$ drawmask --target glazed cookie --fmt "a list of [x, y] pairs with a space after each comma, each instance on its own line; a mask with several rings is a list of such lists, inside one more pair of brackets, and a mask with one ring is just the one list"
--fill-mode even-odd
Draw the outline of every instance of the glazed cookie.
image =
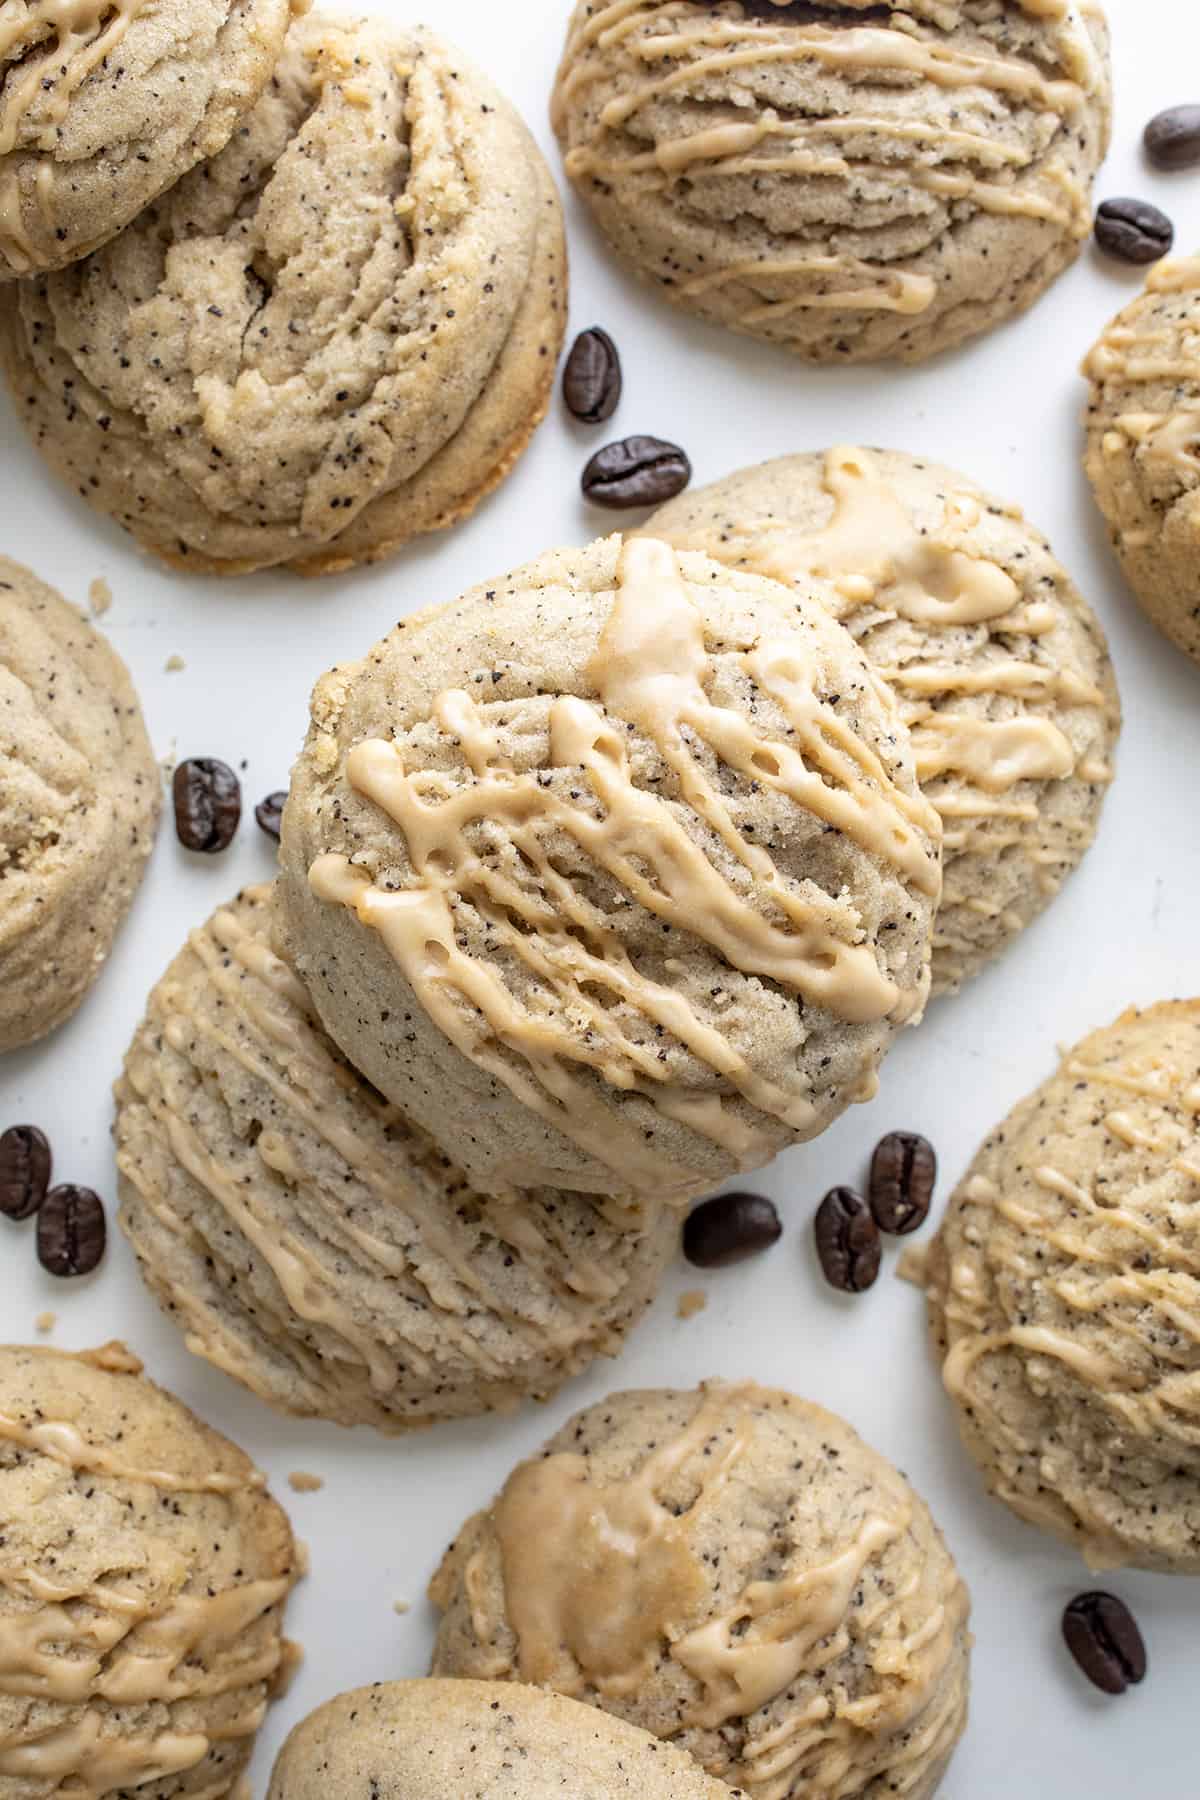
[[1200, 364], [1196, 356], [1196, 334], [1200, 311], [1200, 259], [1161, 262], [1151, 270], [1144, 293], [1119, 314], [1084, 361], [1084, 373], [1089, 379], [1086, 469], [1125, 575], [1147, 615], [1187, 654], [1200, 663]]
[[1095, 1568], [1130, 1564], [1166, 1571], [1200, 1574], [1200, 1442], [1195, 1425], [1200, 1391], [1200, 1000], [1128, 1012], [1066, 1054], [1059, 1069], [986, 1140], [951, 1201], [927, 1265], [930, 1319], [946, 1387], [955, 1404], [963, 1437], [992, 1491], [1021, 1517], [1074, 1542]]
[[402, 624], [360, 663], [336, 668], [318, 684], [283, 826], [281, 911], [290, 951], [331, 1034], [356, 1068], [418, 1120], [481, 1189], [552, 1184], [621, 1200], [681, 1202], [822, 1129], [852, 1101], [874, 1093], [876, 1065], [898, 1027], [920, 1015], [928, 985], [928, 942], [940, 881], [937, 818], [917, 792], [908, 738], [890, 695], [819, 601], [655, 542], [612, 539], [558, 553]]
[[140, 882], [160, 812], [160, 779], [134, 690], [125, 666], [103, 637], [69, 604], [22, 567], [0, 556], [0, 1052], [20, 1047], [49, 1033], [73, 1013], [102, 967]]
[[78, 0], [67, 8], [54, 0], [10, 0], [0, 24], [0, 280], [64, 267], [108, 241], [199, 162], [218, 153], [262, 92], [277, 62], [292, 13], [289, 0]]
[[374, 1800], [445, 1800], [445, 1796], [486, 1796], [486, 1800], [563, 1800], [563, 1796], [586, 1796], [588, 1800], [730, 1800], [729, 1789], [706, 1776], [688, 1756], [645, 1732], [562, 1696], [513, 1684], [498, 1701], [496, 1686], [488, 1682], [419, 1680], [378, 1684], [339, 1696], [318, 1709], [293, 1730], [275, 1765], [267, 1800], [351, 1800], [360, 1794]]
[[390, 1431], [512, 1406], [523, 1397], [545, 1397], [599, 1353], [612, 1354], [652, 1298], [677, 1241], [678, 1221], [660, 1208], [647, 1218], [644, 1233], [616, 1232], [586, 1198], [543, 1188], [485, 1202], [434, 1144], [350, 1069], [316, 1022], [301, 982], [270, 948], [271, 888], [249, 889], [195, 932], [153, 992], [118, 1085], [116, 1133], [124, 1226], [152, 1292], [186, 1331], [189, 1347], [287, 1411]]
[[272, 84], [225, 152], [181, 182], [114, 243], [77, 267], [14, 289], [0, 315], [0, 351], [21, 412], [48, 461], [81, 493], [169, 563], [200, 571], [231, 574], [277, 564], [313, 574], [374, 560], [468, 512], [513, 466], [546, 409], [565, 317], [565, 252], [559, 201], [545, 164], [513, 108], [461, 58], [424, 29], [315, 17], [294, 25]]
[[1091, 844], [1111, 774], [1121, 712], [1102, 628], [1047, 544], [1016, 508], [997, 503], [962, 475], [900, 453], [840, 447], [826, 454], [786, 457], [737, 474], [667, 505], [645, 527], [655, 536], [810, 590], [814, 576], [824, 578], [837, 616], [894, 688], [913, 739], [919, 780], [944, 824], [945, 883], [933, 941], [933, 992], [954, 992], [1040, 913]]
[[0, 1592], [0, 1793], [13, 1800], [72, 1794], [88, 1800], [137, 1794], [139, 1800], [217, 1800], [245, 1792], [240, 1782], [268, 1704], [297, 1654], [281, 1635], [284, 1607], [299, 1570], [289, 1524], [246, 1455], [141, 1375], [141, 1364], [118, 1343], [76, 1357], [46, 1349], [0, 1348], [0, 1516], [4, 1520]]
[[919, 361], [986, 330], [1028, 307], [1076, 257], [1091, 228], [1091, 181], [1108, 145], [1111, 105], [1107, 26], [1096, 0], [827, 0], [819, 6], [758, 0], [578, 0], [554, 95], [553, 117], [568, 173], [616, 250], [675, 304], [716, 323], [779, 343], [811, 362]]
[[709, 1773], [772, 1800], [836, 1792], [844, 1800], [894, 1793], [925, 1800], [934, 1793], [965, 1723], [968, 1685], [968, 1596], [928, 1510], [903, 1477], [838, 1418], [788, 1394], [747, 1385], [708, 1384], [698, 1392], [643, 1391], [614, 1395], [569, 1421], [537, 1458], [519, 1465], [490, 1509], [472, 1518], [448, 1553], [430, 1591], [442, 1618], [433, 1661], [434, 1674], [523, 1680], [583, 1699], [689, 1750]]

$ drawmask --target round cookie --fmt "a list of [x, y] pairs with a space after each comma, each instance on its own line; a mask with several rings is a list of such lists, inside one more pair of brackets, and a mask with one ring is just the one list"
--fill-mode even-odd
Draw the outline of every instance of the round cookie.
[[568, 173], [615, 249], [673, 303], [712, 322], [773, 341], [812, 362], [919, 361], [987, 330], [1029, 306], [1076, 257], [1091, 228], [1091, 180], [1107, 148], [1112, 113], [1107, 28], [1097, 0], [881, 0], [827, 0], [819, 7], [758, 0], [578, 0], [554, 94], [553, 117]]
[[834, 1791], [846, 1800], [895, 1792], [919, 1800], [934, 1794], [965, 1723], [968, 1683], [968, 1596], [928, 1510], [903, 1477], [835, 1416], [788, 1394], [747, 1385], [708, 1384], [697, 1392], [645, 1391], [614, 1395], [570, 1420], [536, 1458], [519, 1465], [490, 1509], [470, 1520], [448, 1553], [430, 1591], [442, 1614], [432, 1672], [532, 1682], [595, 1704], [690, 1751], [709, 1774], [775, 1800]]
[[647, 1218], [644, 1232], [615, 1231], [585, 1197], [541, 1188], [486, 1202], [430, 1140], [351, 1069], [321, 1030], [300, 981], [270, 948], [272, 889], [249, 889], [197, 930], [152, 993], [117, 1089], [116, 1138], [124, 1229], [159, 1304], [186, 1330], [188, 1346], [272, 1403], [294, 1413], [392, 1430], [514, 1406], [521, 1397], [545, 1397], [598, 1354], [612, 1354], [651, 1300], [677, 1242], [678, 1221], [661, 1208]]
[[1127, 1013], [1065, 1054], [1058, 1072], [1018, 1105], [983, 1145], [954, 1196], [927, 1261], [930, 1324], [963, 1437], [991, 1491], [1021, 1517], [1074, 1543], [1094, 1568], [1132, 1565], [1171, 1572], [1200, 1574], [1200, 1440], [1194, 1422], [1200, 1397], [1200, 1001], [1179, 1001]]
[[943, 820], [945, 882], [933, 940], [933, 993], [954, 992], [1039, 915], [1092, 843], [1106, 791], [1121, 720], [1116, 685], [1101, 626], [1044, 539], [1015, 507], [1004, 506], [954, 471], [901, 453], [839, 447], [825, 454], [784, 457], [681, 496], [649, 520], [647, 533], [810, 590], [816, 576], [836, 615], [895, 690], [914, 745], [918, 778]]
[[511, 469], [546, 410], [564, 325], [566, 272], [561, 206], [544, 162], [513, 108], [471, 67], [425, 29], [315, 16], [294, 24], [272, 83], [227, 149], [164, 196], [114, 243], [69, 271], [21, 285], [0, 315], [0, 353], [21, 414], [48, 461], [77, 491], [172, 565], [227, 575], [276, 564], [315, 574], [375, 560], [470, 511]]
[[1200, 663], [1200, 368], [1195, 349], [1200, 306], [1200, 257], [1160, 262], [1150, 271], [1144, 292], [1119, 313], [1086, 358], [1083, 369], [1091, 384], [1086, 417], [1086, 470], [1124, 573], [1144, 611], [1185, 653]]
[[0, 281], [67, 266], [112, 239], [152, 201], [201, 161], [218, 153], [264, 89], [279, 56], [293, 10], [288, 0], [78, 0], [67, 8], [55, 0], [13, 0], [0, 29]]
[[418, 1680], [377, 1684], [341, 1695], [320, 1708], [293, 1730], [277, 1760], [266, 1800], [399, 1800], [445, 1800], [446, 1795], [479, 1795], [491, 1800], [563, 1800], [563, 1795], [607, 1800], [730, 1800], [729, 1789], [706, 1776], [686, 1754], [623, 1722], [558, 1695], [513, 1684], [500, 1695], [490, 1682]]
[[246, 1455], [141, 1374], [141, 1365], [122, 1345], [74, 1357], [44, 1348], [0, 1348], [0, 1516], [4, 1520], [0, 1597], [0, 1640], [4, 1647], [0, 1702], [0, 1791], [16, 1800], [71, 1793], [87, 1800], [136, 1794], [139, 1800], [222, 1800], [246, 1792], [240, 1781], [269, 1702], [291, 1667], [296, 1652], [281, 1636], [284, 1606], [300, 1570], [289, 1524]]
[[650, 541], [612, 539], [552, 554], [449, 605], [404, 621], [360, 663], [336, 668], [318, 684], [284, 819], [280, 910], [289, 950], [330, 1033], [356, 1068], [421, 1124], [483, 1191], [548, 1184], [639, 1203], [683, 1200], [821, 1130], [850, 1103], [874, 1093], [876, 1064], [900, 1025], [920, 1015], [927, 990], [930, 923], [940, 884], [937, 818], [917, 792], [908, 740], [890, 695], [818, 601]]
[[23, 567], [0, 556], [0, 1053], [28, 1044], [52, 1031], [73, 1013], [105, 962], [138, 886], [154, 839], [161, 803], [159, 774], [128, 670], [104, 638], [71, 606]]

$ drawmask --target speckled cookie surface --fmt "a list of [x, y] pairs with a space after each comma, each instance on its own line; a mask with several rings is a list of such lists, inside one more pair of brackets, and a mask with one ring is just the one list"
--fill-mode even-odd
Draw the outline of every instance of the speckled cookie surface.
[[1119, 313], [1084, 361], [1091, 389], [1086, 415], [1086, 469], [1125, 576], [1147, 615], [1191, 658], [1200, 663], [1200, 366], [1195, 349], [1200, 310], [1200, 259], [1161, 262], [1151, 270], [1144, 292]]
[[917, 793], [908, 739], [891, 697], [823, 606], [772, 583], [652, 544], [611, 539], [554, 554], [402, 624], [360, 663], [336, 668], [318, 684], [284, 822], [280, 908], [288, 948], [329, 1031], [355, 1066], [421, 1123], [482, 1189], [549, 1184], [637, 1202], [680, 1201], [820, 1130], [850, 1102], [874, 1092], [876, 1064], [900, 1024], [918, 1015], [925, 999], [930, 922], [940, 883], [937, 818]]
[[1077, 1544], [1093, 1567], [1135, 1566], [1200, 1574], [1200, 1444], [1194, 1422], [1200, 1402], [1200, 1000], [1130, 1011], [1065, 1054], [1059, 1071], [1019, 1105], [983, 1145], [951, 1202], [928, 1261], [929, 1316], [946, 1386], [957, 1408], [962, 1435], [992, 1492], [1022, 1517]]
[[63, 273], [19, 285], [0, 310], [0, 350], [21, 414], [47, 459], [74, 488], [160, 556], [184, 568], [223, 574], [282, 564], [313, 574], [373, 559], [469, 511], [515, 462], [547, 405], [565, 310], [565, 254], [559, 200], [545, 165], [514, 109], [454, 51], [426, 30], [313, 16], [294, 24], [271, 84], [226, 150], [165, 195], [110, 247]]
[[1107, 26], [1095, 0], [831, 0], [819, 7], [754, 0], [580, 0], [571, 21], [552, 108], [567, 171], [615, 248], [670, 301], [713, 322], [771, 340], [814, 362], [846, 363], [892, 357], [915, 362], [982, 332], [1029, 306], [1076, 256], [1090, 229], [1090, 182], [1108, 144], [1111, 105]]
[[955, 991], [1040, 913], [1091, 845], [1111, 775], [1121, 716], [1116, 685], [1101, 626], [1040, 533], [1015, 508], [996, 501], [955, 471], [901, 453], [840, 447], [824, 455], [786, 456], [672, 501], [648, 522], [646, 532], [803, 587], [821, 575], [837, 616], [895, 690], [913, 739], [918, 776], [944, 825], [945, 881], [933, 942], [933, 992]]
[[324, 1705], [294, 1729], [276, 1763], [267, 1800], [412, 1800], [445, 1800], [445, 1796], [471, 1796], [473, 1800], [563, 1800], [563, 1796], [584, 1796], [591, 1800], [730, 1800], [729, 1789], [706, 1776], [688, 1756], [647, 1733], [558, 1695], [512, 1685], [499, 1696], [493, 1683], [422, 1680], [379, 1684], [344, 1694]]
[[698, 1391], [636, 1391], [612, 1396], [570, 1420], [535, 1459], [519, 1465], [490, 1509], [469, 1521], [443, 1562], [430, 1591], [443, 1615], [432, 1672], [533, 1682], [585, 1700], [688, 1749], [708, 1772], [767, 1800], [843, 1800], [897, 1793], [923, 1800], [935, 1792], [965, 1722], [968, 1681], [967, 1594], [928, 1510], [903, 1477], [838, 1418], [788, 1394], [755, 1387], [710, 1384]]
[[0, 1053], [42, 1038], [71, 1015], [100, 971], [138, 886], [153, 842], [160, 808], [160, 780], [135, 692], [123, 662], [80, 613], [23, 567], [0, 556]]
[[599, 1353], [612, 1354], [652, 1297], [678, 1236], [677, 1220], [656, 1211], [642, 1234], [614, 1232], [586, 1198], [541, 1188], [487, 1204], [432, 1142], [353, 1072], [319, 1027], [301, 983], [271, 949], [271, 888], [248, 889], [195, 932], [154, 990], [119, 1082], [116, 1131], [123, 1223], [153, 1293], [186, 1332], [190, 1347], [279, 1407], [348, 1425], [366, 1422], [386, 1431], [513, 1406], [523, 1397], [545, 1397]]
[[92, 1800], [136, 1794], [141, 1800], [233, 1800], [270, 1698], [294, 1654], [281, 1635], [284, 1606], [299, 1569], [289, 1524], [245, 1454], [140, 1374], [140, 1363], [118, 1344], [81, 1356], [14, 1347], [0, 1349], [0, 1515], [3, 1519], [3, 1562], [0, 1568], [0, 1794], [7, 1800], [46, 1800], [71, 1793]]
[[150, 202], [202, 160], [219, 152], [262, 91], [278, 59], [292, 11], [289, 0], [84, 0], [65, 9], [51, 0], [8, 0], [0, 27], [0, 279], [64, 267], [114, 237]]

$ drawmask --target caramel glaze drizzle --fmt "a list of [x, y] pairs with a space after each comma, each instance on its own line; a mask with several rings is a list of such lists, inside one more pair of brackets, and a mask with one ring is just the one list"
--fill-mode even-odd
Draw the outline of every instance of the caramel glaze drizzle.
[[[831, 585], [835, 614], [853, 630], [895, 617], [919, 625], [929, 636], [928, 653], [877, 671], [895, 689], [916, 750], [918, 779], [943, 819], [948, 878], [941, 905], [987, 909], [988, 902], [959, 895], [952, 882], [958, 854], [991, 854], [1026, 841], [1029, 826], [1039, 826], [1038, 843], [1027, 851], [1039, 868], [1039, 884], [1048, 896], [1060, 885], [1062, 867], [1092, 834], [1086, 819], [1057, 818], [1054, 830], [1072, 837], [1062, 853], [1044, 843], [1050, 821], [1028, 794], [1012, 795], [1021, 783], [1069, 780], [1108, 785], [1114, 771], [1095, 753], [1078, 753], [1061, 726], [1034, 709], [1051, 704], [1109, 715], [1112, 702], [1099, 686], [1047, 663], [1006, 656], [974, 663], [941, 660], [937, 632], [981, 627], [989, 637], [1039, 639], [1054, 629], [1058, 617], [1052, 605], [1025, 598], [1011, 576], [981, 553], [970, 537], [981, 516], [980, 502], [970, 494], [949, 495], [941, 530], [922, 534], [870, 451], [842, 446], [827, 453], [823, 482], [835, 506], [828, 524], [814, 532], [749, 519], [671, 532], [653, 520], [650, 527], [678, 544], [798, 586], [813, 576]], [[1012, 715], [994, 720], [955, 706], [957, 697], [1005, 696], [1022, 704]]]
[[[909, 14], [896, 14], [888, 25], [799, 25], [782, 17], [698, 17], [696, 7], [673, 0], [617, 0], [596, 10], [578, 8], [560, 68], [552, 106], [555, 129], [564, 134], [570, 103], [611, 69], [612, 52], [622, 49], [632, 69], [686, 60], [600, 107], [591, 141], [571, 146], [564, 161], [570, 178], [611, 182], [629, 174], [666, 191], [685, 173], [689, 182], [772, 173], [906, 185], [949, 203], [967, 202], [977, 211], [1045, 220], [1082, 241], [1091, 229], [1090, 197], [1061, 156], [996, 142], [991, 136], [921, 121], [894, 120], [883, 110], [816, 120], [788, 121], [769, 108], [748, 122], [736, 116], [679, 137], [656, 138], [653, 147], [628, 151], [632, 122], [662, 99], [704, 96], [714, 79], [790, 63], [814, 63], [853, 80], [887, 76], [927, 81], [943, 88], [984, 90], [1008, 102], [1021, 102], [1056, 120], [1051, 145], [1067, 134], [1085, 101], [1103, 88], [1106, 76], [1085, 19], [1100, 13], [1091, 0], [1026, 0], [1024, 11], [1051, 26], [1065, 78], [1050, 80], [1034, 61], [968, 52], [920, 35], [920, 26]], [[938, 283], [932, 274], [882, 268], [847, 253], [815, 251], [775, 261], [747, 260], [694, 276], [680, 291], [697, 294], [740, 280], [781, 277], [802, 284], [797, 291], [748, 308], [740, 322], [751, 328], [808, 308], [925, 313], [937, 298]], [[856, 154], [851, 146], [882, 135], [911, 141], [922, 160], [901, 165]], [[1037, 164], [1038, 185], [999, 181], [997, 174], [1027, 174]]]
[[[679, 1664], [697, 1684], [683, 1711], [682, 1728], [714, 1731], [763, 1709], [805, 1675], [833, 1666], [851, 1645], [849, 1619], [865, 1569], [910, 1529], [912, 1505], [897, 1489], [881, 1487], [873, 1507], [828, 1560], [817, 1562], [797, 1548], [779, 1577], [750, 1581], [727, 1607], [711, 1616], [713, 1577], [695, 1539], [755, 1439], [754, 1408], [773, 1397], [753, 1384], [708, 1383], [691, 1423], [622, 1479], [600, 1480], [587, 1457], [565, 1451], [526, 1462], [516, 1469], [485, 1520], [499, 1555], [504, 1601], [504, 1621], [491, 1617], [476, 1551], [463, 1571], [480, 1651], [495, 1651], [489, 1673], [546, 1686], [569, 1695], [621, 1702], [645, 1690], [665, 1657]], [[844, 1698], [836, 1710], [822, 1693], [764, 1732], [749, 1734], [736, 1766], [714, 1769], [760, 1800], [783, 1800], [796, 1792], [831, 1797], [848, 1791], [839, 1784], [867, 1732], [887, 1739], [887, 1772], [931, 1762], [931, 1745], [956, 1735], [959, 1712], [937, 1690], [967, 1613], [966, 1593], [948, 1557], [925, 1618], [908, 1636], [899, 1617], [927, 1574], [881, 1589], [877, 1606], [864, 1606], [854, 1630], [888, 1641], [874, 1652], [877, 1670], [905, 1687], [903, 1702], [885, 1679], [878, 1692]], [[688, 1464], [697, 1475], [696, 1493], [684, 1509], [662, 1498]], [[435, 1604], [448, 1604], [454, 1573], [446, 1567], [432, 1586]], [[502, 1622], [511, 1634], [511, 1653], [498, 1646]]]
[[[742, 668], [787, 717], [788, 737], [768, 737], [747, 717], [708, 699], [703, 620], [671, 549], [651, 540], [629, 540], [622, 549], [613, 608], [587, 676], [600, 702], [561, 696], [551, 711], [551, 763], [585, 774], [596, 812], [506, 764], [479, 709], [464, 691], [443, 692], [433, 708], [441, 727], [457, 739], [474, 778], [447, 796], [433, 795], [393, 742], [369, 739], [347, 757], [348, 781], [401, 827], [417, 882], [396, 892], [382, 889], [343, 856], [320, 856], [309, 871], [316, 896], [348, 907], [382, 938], [429, 1015], [458, 1049], [631, 1186], [676, 1196], [680, 1177], [576, 1067], [686, 1123], [747, 1165], [771, 1149], [714, 1097], [698, 1103], [665, 1083], [656, 1049], [630, 1041], [598, 994], [616, 998], [670, 1034], [762, 1114], [798, 1134], [812, 1133], [819, 1116], [810, 1100], [765, 1078], [676, 990], [642, 975], [601, 913], [552, 864], [546, 838], [566, 833], [640, 905], [674, 927], [699, 937], [736, 969], [769, 979], [847, 1021], [903, 1020], [920, 1002], [887, 976], [849, 908], [786, 880], [767, 851], [747, 842], [687, 741], [693, 733], [733, 769], [826, 821], [927, 895], [940, 890], [936, 818], [921, 798], [898, 791], [878, 756], [816, 692], [811, 654], [801, 634], [785, 629], [741, 654]], [[674, 773], [685, 801], [753, 885], [753, 897], [720, 871], [662, 797], [632, 780], [622, 723], [639, 727]], [[491, 923], [505, 952], [519, 959], [549, 998], [537, 1011], [518, 1002], [493, 964], [470, 955], [455, 938], [455, 896], [467, 896]], [[500, 821], [534, 880], [535, 892], [486, 863], [472, 850], [469, 829], [481, 820]]]
[[[242, 1645], [247, 1633], [287, 1598], [295, 1573], [210, 1592], [179, 1592], [189, 1573], [169, 1546], [148, 1537], [141, 1592], [128, 1581], [77, 1582], [14, 1561], [0, 1549], [0, 1590], [8, 1603], [0, 1612], [0, 1695], [53, 1704], [53, 1716], [26, 1719], [0, 1734], [0, 1779], [48, 1783], [74, 1800], [98, 1800], [115, 1790], [142, 1786], [196, 1768], [218, 1742], [244, 1740], [258, 1731], [267, 1707], [260, 1690], [275, 1684], [286, 1658], [278, 1632], [267, 1632], [259, 1647]], [[0, 1444], [60, 1466], [71, 1480], [84, 1475], [120, 1487], [148, 1487], [168, 1496], [193, 1493], [226, 1496], [264, 1485], [257, 1470], [238, 1476], [217, 1471], [194, 1474], [130, 1466], [109, 1448], [90, 1442], [74, 1424], [37, 1417], [30, 1421], [0, 1412]], [[260, 1689], [245, 1710], [201, 1731], [167, 1728], [131, 1734], [108, 1728], [108, 1710], [117, 1707], [144, 1708]], [[211, 1785], [193, 1788], [198, 1800], [225, 1793], [229, 1777], [223, 1770]]]
[[[51, 155], [57, 148], [61, 128], [73, 98], [85, 82], [120, 45], [134, 19], [151, 9], [155, 0], [32, 0], [25, 5], [17, 1], [0, 20], [0, 158], [10, 157], [19, 147]], [[16, 273], [26, 273], [35, 266], [36, 254], [23, 217], [23, 200], [19, 167], [0, 174], [0, 248]], [[41, 163], [32, 182], [32, 196], [46, 226], [53, 223], [52, 165]], [[16, 71], [7, 66], [19, 60]]]

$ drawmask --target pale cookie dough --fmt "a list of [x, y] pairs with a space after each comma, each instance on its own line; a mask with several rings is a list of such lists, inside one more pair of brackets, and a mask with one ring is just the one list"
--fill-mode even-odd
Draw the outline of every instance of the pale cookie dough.
[[374, 560], [468, 512], [513, 466], [546, 410], [564, 325], [566, 270], [560, 203], [544, 161], [514, 110], [466, 61], [423, 28], [314, 17], [292, 26], [275, 79], [226, 150], [157, 202], [116, 242], [71, 270], [19, 286], [0, 310], [0, 352], [21, 414], [50, 464], [80, 493], [168, 562], [190, 570], [230, 574], [276, 564], [315, 574]]
[[1196, 335], [1200, 312], [1200, 259], [1162, 261], [1151, 270], [1143, 293], [1120, 312], [1085, 360], [1083, 372], [1089, 379], [1086, 469], [1125, 576], [1147, 615], [1188, 655], [1200, 663], [1200, 366]]
[[81, 614], [23, 567], [0, 556], [0, 1053], [28, 1044], [52, 1031], [73, 1013], [106, 960], [141, 879], [161, 810], [160, 778], [128, 671], [107, 642]]
[[141, 1363], [118, 1343], [77, 1357], [43, 1348], [0, 1348], [0, 1646], [0, 1794], [7, 1800], [102, 1800], [224, 1800], [246, 1792], [240, 1783], [268, 1705], [299, 1653], [281, 1637], [284, 1607], [300, 1569], [289, 1523], [246, 1455], [141, 1374]]
[[569, 1421], [536, 1458], [519, 1465], [491, 1507], [468, 1522], [432, 1583], [431, 1596], [443, 1613], [432, 1672], [534, 1683], [589, 1701], [692, 1752], [703, 1768], [760, 1800], [869, 1800], [892, 1794], [923, 1800], [935, 1792], [965, 1723], [968, 1686], [968, 1595], [927, 1508], [902, 1476], [838, 1418], [789, 1394], [748, 1385], [708, 1384], [697, 1392], [644, 1391], [613, 1395]]
[[648, 1217], [644, 1234], [614, 1231], [585, 1197], [541, 1188], [486, 1202], [434, 1143], [353, 1071], [321, 1030], [301, 983], [270, 946], [271, 888], [249, 889], [196, 930], [153, 992], [118, 1084], [116, 1134], [123, 1225], [154, 1295], [187, 1334], [188, 1347], [287, 1411], [394, 1432], [435, 1420], [511, 1408], [523, 1397], [545, 1397], [598, 1354], [613, 1354], [652, 1298], [677, 1241], [678, 1220], [661, 1208]]
[[65, 267], [110, 240], [152, 201], [201, 161], [221, 151], [264, 88], [277, 62], [292, 13], [289, 0], [70, 0], [7, 0], [0, 23], [0, 280]]
[[933, 941], [933, 993], [954, 992], [1041, 912], [1091, 845], [1111, 775], [1121, 716], [1114, 676], [1101, 626], [1045, 541], [1016, 508], [1002, 504], [950, 469], [900, 453], [839, 446], [824, 455], [785, 456], [669, 502], [646, 526], [647, 533], [810, 590], [815, 576], [823, 578], [836, 615], [894, 688], [913, 739], [919, 780], [944, 825], [945, 883]]
[[514, 1684], [499, 1695], [491, 1682], [420, 1680], [377, 1684], [342, 1695], [320, 1707], [292, 1731], [276, 1763], [266, 1800], [447, 1800], [448, 1796], [487, 1800], [730, 1800], [729, 1789], [705, 1775], [686, 1754], [623, 1722], [558, 1695]]
[[940, 883], [938, 818], [917, 792], [908, 738], [891, 696], [820, 602], [657, 543], [613, 539], [558, 553], [402, 624], [361, 662], [336, 668], [316, 686], [308, 741], [296, 767], [283, 828], [281, 914], [291, 952], [330, 1033], [356, 1067], [421, 1123], [482, 1190], [548, 1184], [638, 1203], [679, 1202], [823, 1129], [850, 1103], [874, 1094], [876, 1065], [899, 1026], [920, 1016], [928, 985], [928, 940]]
[[1077, 1544], [1092, 1567], [1135, 1566], [1200, 1574], [1200, 1132], [1200, 1001], [1180, 1001], [1127, 1013], [1064, 1055], [1060, 1068], [987, 1139], [953, 1198], [926, 1265], [931, 1326], [962, 1434], [990, 1489], [1021, 1517]]
[[554, 97], [553, 118], [569, 174], [615, 248], [670, 301], [713, 322], [779, 343], [810, 362], [847, 363], [892, 357], [916, 362], [982, 332], [1027, 308], [1076, 257], [1091, 228], [1091, 182], [1109, 142], [1111, 103], [1107, 26], [1096, 0], [831, 0], [819, 7], [758, 0], [580, 0], [573, 15]]

